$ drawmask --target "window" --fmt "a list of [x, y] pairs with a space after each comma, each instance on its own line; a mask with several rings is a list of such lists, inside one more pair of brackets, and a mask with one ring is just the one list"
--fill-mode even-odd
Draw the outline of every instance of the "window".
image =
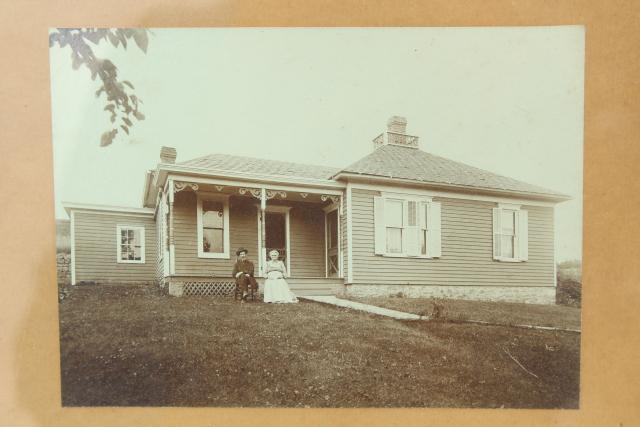
[[143, 226], [125, 226], [117, 225], [117, 263], [145, 263], [145, 230]]
[[229, 258], [229, 225], [228, 198], [226, 197], [199, 194], [197, 201], [198, 251], [199, 257], [212, 258]]
[[386, 242], [386, 253], [396, 253], [400, 254], [403, 252], [402, 239], [402, 233], [404, 222], [404, 202], [397, 200], [388, 200], [385, 207]]
[[375, 254], [387, 256], [418, 257], [440, 257], [441, 253], [440, 242], [440, 203], [416, 196], [392, 195], [384, 196], [374, 197], [375, 249]]
[[498, 208], [493, 208], [493, 223], [494, 259], [500, 261], [522, 262], [528, 260], [528, 212], [525, 210], [521, 210], [519, 205], [514, 205], [500, 204]]

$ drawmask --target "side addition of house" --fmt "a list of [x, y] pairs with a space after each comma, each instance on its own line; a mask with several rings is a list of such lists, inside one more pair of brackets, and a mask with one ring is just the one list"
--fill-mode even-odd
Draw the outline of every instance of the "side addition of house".
[[235, 258], [235, 248], [246, 247], [255, 263], [260, 279], [268, 251], [277, 248], [288, 269], [290, 288], [299, 295], [321, 295], [330, 294], [431, 296], [436, 297], [551, 303], [555, 302], [554, 205], [569, 198], [565, 195], [430, 154], [420, 149], [418, 137], [406, 134], [406, 119], [395, 116], [388, 121], [387, 130], [373, 139], [372, 153], [342, 169], [228, 155], [213, 154], [176, 164], [177, 153], [174, 148], [162, 147], [158, 168], [145, 173], [143, 207], [131, 208], [64, 203], [71, 220], [72, 283], [106, 282], [158, 284], [173, 295], [231, 293], [234, 284], [230, 274]]

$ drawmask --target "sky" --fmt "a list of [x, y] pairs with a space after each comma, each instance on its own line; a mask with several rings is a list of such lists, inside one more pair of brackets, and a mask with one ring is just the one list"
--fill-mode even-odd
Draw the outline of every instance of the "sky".
[[67, 218], [61, 201], [141, 207], [145, 171], [157, 167], [161, 145], [176, 147], [179, 162], [215, 152], [337, 167], [347, 166], [372, 151], [372, 139], [385, 130], [387, 119], [394, 115], [407, 117], [407, 133], [419, 136], [421, 150], [567, 194], [573, 198], [556, 206], [557, 260], [582, 259], [583, 108], [584, 104], [584, 28], [580, 26], [554, 27], [397, 28], [153, 29], [146, 55], [131, 42], [126, 50], [103, 43], [93, 49], [98, 57], [111, 59], [118, 68], [120, 77], [133, 83], [147, 120], [136, 123], [129, 136], [119, 135], [111, 146], [99, 147], [100, 135], [110, 128], [109, 116], [102, 110], [107, 103], [94, 95], [99, 86], [86, 68], [71, 70], [70, 48], [50, 48], [55, 203], [57, 218]]

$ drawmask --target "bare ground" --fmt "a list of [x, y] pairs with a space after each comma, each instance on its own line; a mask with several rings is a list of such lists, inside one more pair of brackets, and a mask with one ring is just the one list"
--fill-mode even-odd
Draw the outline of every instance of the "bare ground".
[[[152, 287], [94, 286], [74, 288], [60, 304], [62, 395], [64, 406], [146, 406], [439, 407], [578, 408], [580, 334], [517, 329], [513, 328], [418, 321], [403, 322], [305, 301], [295, 305], [271, 305], [258, 302], [240, 305], [227, 298], [199, 297], [174, 298], [163, 295]], [[517, 364], [507, 353], [514, 357], [530, 374]]]

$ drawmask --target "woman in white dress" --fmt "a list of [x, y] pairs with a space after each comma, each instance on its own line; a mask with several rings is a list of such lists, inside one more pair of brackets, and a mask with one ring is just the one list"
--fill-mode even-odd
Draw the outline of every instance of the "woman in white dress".
[[264, 302], [269, 303], [296, 303], [299, 301], [291, 291], [285, 279], [284, 278], [286, 274], [286, 268], [283, 262], [278, 260], [279, 252], [276, 250], [272, 250], [269, 254], [270, 260], [266, 261], [265, 271], [266, 277], [264, 291]]

